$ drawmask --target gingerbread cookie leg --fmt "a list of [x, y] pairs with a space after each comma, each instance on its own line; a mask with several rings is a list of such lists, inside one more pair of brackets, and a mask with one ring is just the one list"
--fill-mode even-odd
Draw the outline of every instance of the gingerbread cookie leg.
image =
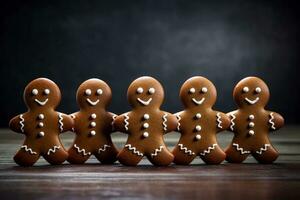
[[207, 164], [219, 164], [225, 160], [226, 156], [225, 152], [220, 148], [218, 144], [214, 143], [216, 144], [213, 144], [199, 154], [203, 161]]
[[122, 150], [117, 156], [117, 158], [121, 164], [129, 166], [135, 166], [140, 162], [144, 155], [143, 153], [138, 150], [137, 149], [137, 148], [129, 144], [124, 145], [126, 146]]
[[279, 155], [278, 153], [272, 145], [268, 144], [262, 144], [260, 149], [254, 152], [252, 152], [253, 157], [259, 162], [265, 164], [270, 164], [276, 160]]
[[172, 153], [174, 156], [174, 163], [180, 165], [187, 165], [191, 163], [194, 159], [197, 156], [195, 152], [187, 146], [182, 143], [179, 142], [172, 152]]
[[233, 143], [225, 150], [226, 156], [226, 161], [227, 161], [231, 163], [240, 163], [242, 162], [248, 157], [251, 152], [242, 148], [239, 144], [235, 143]]
[[148, 155], [147, 156], [150, 162], [155, 165], [158, 166], [167, 166], [171, 164], [173, 162], [174, 158], [173, 154], [170, 152], [169, 151], [165, 145], [160, 145], [159, 147], [155, 149]]
[[34, 151], [29, 147], [26, 145], [22, 145], [21, 148], [14, 157], [14, 160], [18, 165], [23, 166], [31, 166], [39, 159], [40, 155], [39, 153]]
[[43, 154], [44, 159], [48, 161], [49, 163], [53, 165], [57, 165], [62, 163], [67, 160], [68, 156], [68, 154], [66, 150], [60, 145], [56, 144], [57, 145], [53, 145], [50, 149], [49, 147], [48, 151]]
[[87, 160], [88, 160], [91, 155], [91, 152], [86, 149], [80, 147], [79, 145], [75, 144], [68, 150], [69, 157], [68, 155], [67, 161], [72, 164], [82, 164]]
[[114, 145], [107, 145], [105, 144], [99, 148], [97, 152], [97, 153], [94, 154], [97, 159], [103, 164], [110, 164], [114, 163], [117, 159], [118, 151]]

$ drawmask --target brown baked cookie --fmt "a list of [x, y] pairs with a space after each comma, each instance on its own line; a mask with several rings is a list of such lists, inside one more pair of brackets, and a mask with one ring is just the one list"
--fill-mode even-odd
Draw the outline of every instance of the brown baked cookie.
[[163, 139], [163, 134], [176, 130], [177, 122], [176, 117], [167, 112], [160, 110], [160, 107], [164, 99], [164, 91], [162, 86], [155, 78], [144, 76], [133, 81], [130, 85], [127, 92], [127, 97], [130, 105], [132, 106], [133, 110], [117, 117], [114, 122], [115, 127], [117, 131], [119, 131], [129, 134], [128, 139], [124, 148], [117, 156], [121, 164], [136, 166], [144, 156], [147, 156], [151, 163], [155, 165], [164, 166], [168, 165], [172, 162], [174, 157], [166, 146]]
[[185, 109], [185, 110], [175, 114], [178, 120], [177, 131], [181, 133], [181, 136], [179, 141], [172, 152], [175, 157], [174, 159], [174, 163], [179, 164], [186, 165], [193, 161], [193, 160], [198, 154], [206, 164], [219, 164], [225, 159], [226, 155], [223, 150], [219, 147], [216, 136], [216, 133], [227, 129], [230, 124], [229, 118], [222, 112], [213, 110], [212, 107], [215, 103], [217, 96], [216, 89], [212, 82], [205, 78], [200, 76], [196, 76], [187, 80], [182, 86], [180, 92], [180, 97]]
[[81, 110], [71, 115], [73, 118], [75, 123], [73, 131], [77, 134], [72, 147], [68, 150], [69, 154], [68, 161], [75, 164], [83, 164], [92, 154], [102, 163], [106, 164], [115, 162], [118, 151], [111, 139], [112, 127], [113, 119], [116, 115], [107, 111], [106, 108], [110, 104], [112, 97], [111, 89], [104, 81], [97, 79], [89, 79], [81, 84], [78, 89], [76, 99]]
[[264, 110], [270, 96], [268, 87], [264, 82], [264, 81], [256, 77], [248, 77], [241, 80], [235, 87], [233, 93], [234, 99], [238, 106], [238, 109], [227, 114], [231, 119], [230, 131], [234, 132], [234, 137], [229, 147], [225, 151], [227, 155], [226, 159], [228, 162], [239, 163], [245, 160], [251, 153], [257, 161], [261, 163], [272, 163], [278, 157], [278, 153], [271, 144], [268, 135], [269, 131], [274, 131], [280, 128], [284, 125], [284, 120], [281, 115], [272, 111]]
[[13, 131], [21, 133], [25, 135], [25, 140], [21, 148], [14, 157], [16, 163], [22, 166], [31, 166], [42, 156], [51, 164], [61, 164], [67, 159], [68, 155], [67, 151], [64, 148], [60, 140], [59, 135], [61, 133], [72, 129], [73, 125], [73, 121], [71, 117], [65, 114], [55, 111], [55, 109], [58, 105], [61, 99], [61, 95], [60, 90], [54, 82], [45, 78], [38, 78], [29, 83], [26, 87], [24, 93], [24, 101], [28, 108], [28, 111], [15, 117], [9, 122], [9, 126]]

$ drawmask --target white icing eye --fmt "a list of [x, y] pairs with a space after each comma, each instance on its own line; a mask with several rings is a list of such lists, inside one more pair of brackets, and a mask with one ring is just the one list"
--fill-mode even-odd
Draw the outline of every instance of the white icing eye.
[[103, 94], [103, 93], [102, 89], [97, 89], [97, 95], [99, 95]]
[[190, 88], [189, 92], [192, 94], [195, 93], [195, 88]]
[[38, 90], [37, 89], [33, 89], [32, 92], [33, 95], [37, 95], [38, 94]]
[[91, 96], [91, 92], [92, 93], [90, 89], [86, 89], [85, 92], [85, 94], [89, 96], [90, 94]]
[[138, 94], [142, 94], [143, 93], [143, 89], [144, 88], [141, 87], [137, 88], [137, 92]]
[[202, 93], [205, 93], [209, 90], [205, 87], [203, 87], [201, 90]]
[[259, 87], [258, 86], [255, 90], [256, 93], [260, 93], [261, 92], [261, 88]]
[[245, 93], [249, 92], [249, 88], [248, 87], [244, 87], [243, 90], [244, 94]]
[[44, 94], [48, 95], [49, 93], [50, 95], [50, 90], [49, 89], [45, 89], [44, 92]]
[[147, 91], [151, 94], [154, 94], [155, 93], [155, 89], [153, 88], [151, 88]]

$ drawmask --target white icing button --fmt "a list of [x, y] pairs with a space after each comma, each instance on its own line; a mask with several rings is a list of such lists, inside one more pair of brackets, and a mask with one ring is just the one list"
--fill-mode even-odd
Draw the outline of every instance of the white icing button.
[[148, 123], [144, 123], [143, 126], [145, 128], [149, 128], [149, 124]]
[[201, 126], [199, 125], [198, 125], [195, 127], [196, 131], [200, 131], [201, 130]]
[[144, 132], [143, 135], [143, 137], [147, 138], [148, 136], [149, 138], [149, 133], [148, 132]]
[[200, 119], [201, 118], [201, 114], [199, 113], [198, 113], [195, 115], [197, 119]]
[[38, 90], [37, 89], [33, 89], [32, 92], [33, 95], [37, 95], [38, 94]]
[[38, 117], [40, 120], [44, 119], [44, 114], [39, 114]]
[[90, 125], [91, 127], [95, 127], [96, 126], [96, 122], [91, 122]]
[[254, 131], [252, 130], [251, 129], [248, 133], [250, 134], [248, 135], [252, 135], [250, 136], [254, 135]]
[[254, 119], [254, 115], [249, 115], [249, 119], [252, 120]]
[[44, 125], [44, 123], [43, 122], [39, 122], [38, 126], [41, 127], [45, 126]]
[[91, 113], [91, 118], [94, 119], [96, 119], [97, 116], [94, 112], [92, 115]]
[[201, 139], [201, 135], [199, 134], [198, 134], [195, 136], [196, 140], [200, 140]]
[[150, 118], [149, 114], [144, 114], [143, 118], [146, 120]]
[[92, 136], [96, 135], [96, 133], [93, 129], [90, 133], [91, 137]]
[[255, 124], [252, 122], [250, 122], [249, 125], [249, 127], [252, 127], [250, 128], [254, 127]]
[[40, 137], [44, 137], [44, 135], [45, 135], [43, 131], [42, 131], [38, 133], [39, 138]]

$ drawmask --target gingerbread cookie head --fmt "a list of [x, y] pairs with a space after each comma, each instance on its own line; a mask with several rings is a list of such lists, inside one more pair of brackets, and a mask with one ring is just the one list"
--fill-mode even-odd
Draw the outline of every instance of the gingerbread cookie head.
[[216, 89], [212, 82], [205, 78], [201, 76], [195, 76], [185, 81], [180, 90], [180, 96], [181, 100], [186, 108], [191, 108], [200, 106], [205, 107], [212, 107], [215, 103], [217, 95]]
[[164, 97], [164, 91], [162, 85], [155, 79], [151, 77], [147, 76], [143, 76], [133, 81], [130, 85], [127, 92], [127, 96], [129, 104], [134, 108], [149, 107], [155, 108], [159, 108], [161, 105], [163, 101]]
[[112, 93], [110, 87], [103, 81], [99, 79], [94, 78], [92, 79], [87, 80], [80, 85], [77, 91], [76, 98], [80, 108], [84, 109], [95, 108], [105, 108], [110, 104], [112, 97]]
[[233, 94], [234, 99], [238, 106], [241, 108], [250, 107], [248, 106], [255, 107], [265, 107], [268, 102], [270, 96], [268, 87], [264, 81], [259, 78], [255, 77], [248, 77], [243, 79], [238, 83], [234, 89]]
[[47, 108], [56, 108], [60, 101], [61, 97], [61, 93], [58, 86], [52, 81], [46, 78], [39, 78], [30, 82], [26, 87], [24, 91], [24, 96], [23, 94], [24, 101], [28, 108], [28, 109]]

